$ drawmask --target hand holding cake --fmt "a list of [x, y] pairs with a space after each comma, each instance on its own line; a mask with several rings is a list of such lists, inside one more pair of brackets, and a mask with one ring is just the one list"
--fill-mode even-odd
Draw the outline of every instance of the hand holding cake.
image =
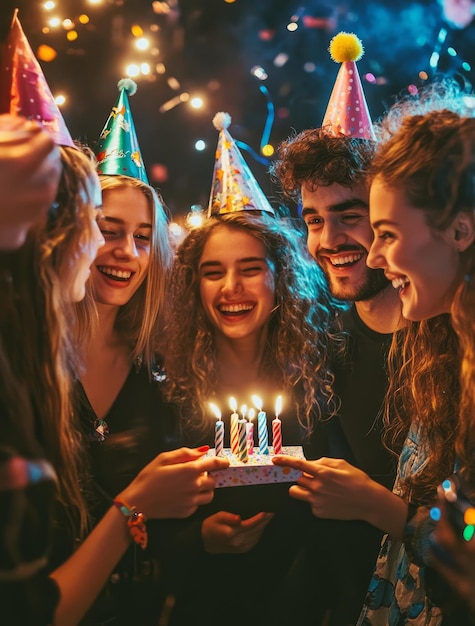
[[377, 501], [374, 491], [378, 489], [385, 489], [376, 483], [365, 473], [344, 460], [325, 457], [311, 461], [283, 454], [272, 458], [273, 463], [283, 468], [290, 468], [294, 470], [300, 470], [303, 474], [296, 480], [297, 484], [289, 487], [289, 494], [295, 499], [309, 502], [313, 515], [322, 518], [355, 519], [364, 519], [370, 522], [371, 508], [367, 503]]

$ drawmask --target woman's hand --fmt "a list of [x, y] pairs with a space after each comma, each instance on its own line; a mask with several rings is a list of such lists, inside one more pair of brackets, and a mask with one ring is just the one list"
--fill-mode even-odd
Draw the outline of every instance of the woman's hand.
[[312, 513], [317, 517], [345, 520], [356, 519], [365, 521], [398, 539], [402, 539], [407, 513], [407, 505], [401, 498], [373, 480], [365, 473], [344, 460], [324, 457], [314, 461], [309, 461], [285, 455], [278, 455], [272, 458], [276, 465], [288, 467], [302, 471], [302, 475], [297, 481], [297, 485], [290, 486], [289, 493], [292, 497], [309, 503]]
[[208, 553], [215, 554], [234, 554], [245, 553], [251, 550], [259, 541], [265, 528], [274, 515], [271, 513], [266, 513], [262, 512], [246, 520], [242, 520], [240, 516], [227, 512], [219, 512], [204, 520], [202, 527], [202, 536], [205, 549]]
[[183, 448], [160, 454], [142, 470], [130, 485], [118, 496], [149, 518], [185, 518], [194, 513], [199, 506], [211, 502], [214, 496], [215, 481], [210, 471], [228, 468], [229, 462], [225, 459], [213, 456], [202, 459], [203, 454], [207, 451], [208, 447], [195, 449]]
[[365, 519], [365, 501], [373, 482], [368, 475], [342, 459], [324, 458], [313, 461], [308, 461], [282, 455], [273, 458], [275, 464], [294, 468], [302, 471], [302, 475], [297, 481], [297, 485], [292, 486], [289, 491], [290, 495], [294, 498], [309, 502], [313, 515], [323, 518], [348, 519]]
[[0, 187], [2, 191], [0, 202], [0, 249], [14, 249], [22, 244], [30, 227], [37, 223], [42, 223], [46, 218], [47, 211], [55, 198], [61, 172], [60, 151], [55, 145], [51, 135], [38, 124], [19, 117], [8, 115], [0, 115]]

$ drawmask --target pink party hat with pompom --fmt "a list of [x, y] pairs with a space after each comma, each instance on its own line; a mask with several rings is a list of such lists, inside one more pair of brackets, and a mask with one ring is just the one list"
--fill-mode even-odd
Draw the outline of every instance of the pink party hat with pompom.
[[74, 143], [48, 85], [40, 65], [34, 54], [24, 33], [18, 18], [15, 13], [7, 39], [0, 47], [0, 113], [8, 113], [39, 122], [45, 129], [51, 133], [57, 145], [75, 147]]
[[230, 134], [227, 130], [231, 122], [231, 118], [228, 113], [220, 112], [214, 116], [213, 123], [219, 134], [211, 192], [208, 210], [208, 216], [230, 212], [254, 210], [274, 214], [274, 211], [248, 166]]
[[343, 135], [375, 141], [375, 135], [356, 63], [362, 56], [364, 52], [363, 46], [357, 35], [341, 32], [332, 39], [329, 47], [330, 55], [335, 62], [342, 64], [338, 73], [324, 118], [322, 126], [328, 128], [334, 135]]

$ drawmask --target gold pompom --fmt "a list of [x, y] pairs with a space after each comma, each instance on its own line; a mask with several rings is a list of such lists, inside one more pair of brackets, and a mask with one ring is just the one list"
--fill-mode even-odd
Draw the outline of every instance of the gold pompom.
[[338, 63], [341, 63], [351, 61], [357, 61], [364, 55], [364, 49], [361, 40], [353, 33], [340, 32], [340, 33], [333, 37], [329, 46], [329, 50], [332, 60]]

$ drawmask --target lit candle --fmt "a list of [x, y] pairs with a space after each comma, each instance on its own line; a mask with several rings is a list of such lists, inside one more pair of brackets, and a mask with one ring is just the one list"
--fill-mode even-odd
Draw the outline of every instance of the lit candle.
[[230, 407], [233, 412], [232, 412], [230, 420], [230, 445], [232, 454], [238, 454], [239, 444], [238, 433], [237, 428], [237, 424], [239, 417], [237, 410], [237, 403], [234, 397], [230, 397]]
[[279, 414], [281, 413], [282, 405], [282, 397], [278, 396], [276, 401], [275, 412], [275, 417], [272, 422], [273, 442], [273, 446], [274, 454], [280, 454], [282, 451], [282, 440], [281, 421], [279, 418]]
[[252, 421], [255, 416], [255, 412], [253, 408], [249, 409], [247, 427], [247, 432], [248, 450], [249, 454], [253, 454], [254, 450], [254, 425]]
[[267, 422], [266, 413], [262, 409], [262, 400], [257, 396], [253, 395], [252, 398], [253, 402], [258, 410], [258, 417], [257, 415], [258, 422], [257, 427], [258, 425], [259, 452], [262, 454], [269, 454], [268, 443], [268, 437]]
[[211, 409], [217, 419], [215, 427], [215, 456], [223, 456], [224, 444], [224, 423], [221, 419], [221, 413], [218, 407], [213, 403], [209, 403]]
[[245, 419], [238, 419], [237, 422], [238, 444], [238, 457], [241, 462], [248, 462], [247, 436], [246, 424], [247, 424]]

